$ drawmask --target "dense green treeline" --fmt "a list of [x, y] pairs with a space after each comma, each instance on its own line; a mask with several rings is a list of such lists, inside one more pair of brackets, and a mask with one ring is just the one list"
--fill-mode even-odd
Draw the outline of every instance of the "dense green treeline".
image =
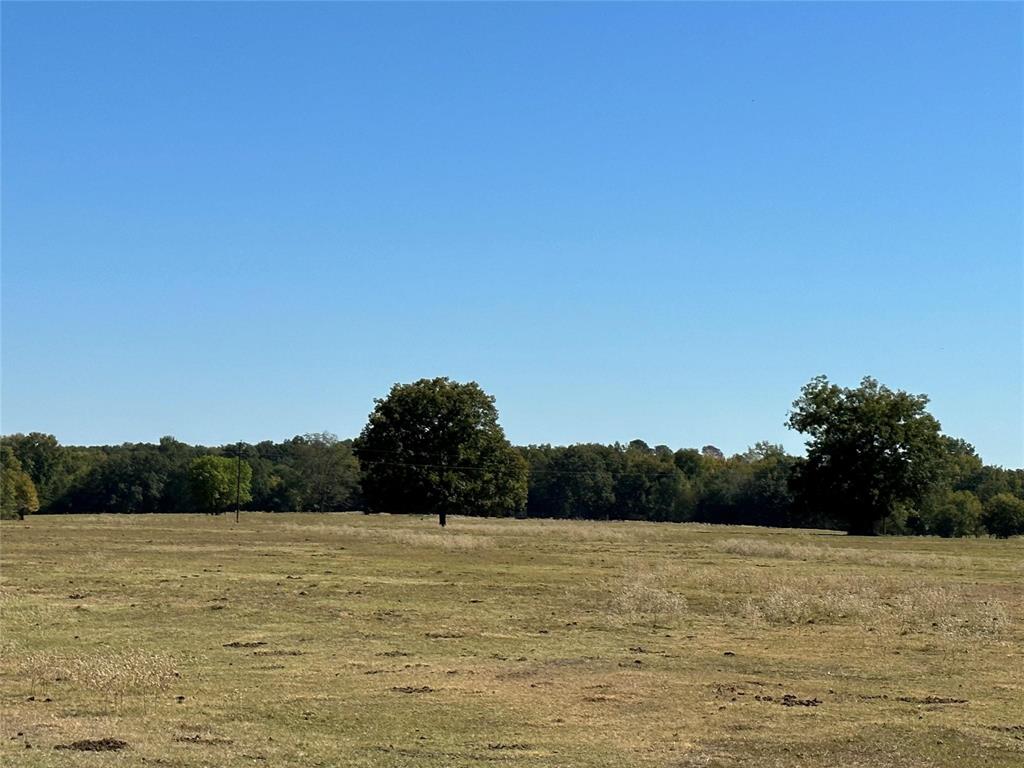
[[[561, 518], [681, 521], [772, 526], [848, 529], [847, 521], [835, 505], [809, 503], [800, 481], [807, 459], [786, 454], [781, 446], [761, 442], [744, 453], [725, 458], [716, 448], [672, 450], [665, 446], [649, 447], [637, 439], [628, 445], [529, 446], [520, 450], [530, 465], [527, 515]], [[985, 517], [988, 509], [1009, 519], [1024, 512], [1024, 472], [983, 465], [970, 447], [952, 439], [946, 444], [950, 454], [949, 474], [932, 486], [919, 506], [903, 505], [884, 518], [884, 528], [874, 532], [952, 536], [1024, 533], [1024, 516], [1009, 524], [994, 524]], [[1004, 505], [1015, 511], [1002, 512]]]
[[[841, 517], [797, 502], [796, 471], [806, 459], [786, 454], [780, 446], [762, 442], [745, 452], [728, 458], [715, 448], [673, 450], [635, 440], [627, 445], [526, 446], [516, 449], [527, 465], [528, 497], [522, 515], [533, 517], [723, 523], [774, 526], [844, 528]], [[76, 512], [128, 513], [218, 511], [234, 508], [238, 446], [206, 447], [188, 445], [166, 436], [157, 444], [142, 443], [95, 447], [61, 446], [52, 435], [34, 434], [4, 436], [5, 475], [21, 470], [34, 489], [17, 491], [21, 498], [31, 498], [23, 512], [61, 513]], [[336, 511], [364, 509], [359, 465], [350, 442], [322, 434], [242, 446], [241, 508], [266, 511]], [[886, 532], [961, 536], [986, 533], [986, 509], [992, 512], [993, 533], [1017, 534], [1014, 501], [1024, 505], [1024, 472], [985, 465], [962, 441], [950, 441], [951, 471], [945, 487], [935, 489], [920, 509], [904, 509], [887, 519]], [[220, 475], [204, 487], [199, 478], [218, 473], [207, 467], [211, 458], [221, 459]], [[5, 512], [12, 517], [16, 495], [5, 488]], [[210, 486], [220, 481], [219, 490], [202, 491]]]
[[157, 444], [131, 443], [114, 446], [61, 446], [53, 435], [35, 433], [0, 437], [6, 458], [9, 453], [31, 480], [38, 498], [38, 511], [44, 513], [97, 512], [102, 513], [219, 512], [232, 507], [238, 495], [243, 508], [270, 511], [339, 511], [359, 508], [359, 468], [351, 449], [351, 441], [342, 441], [327, 433], [301, 435], [280, 443], [265, 441], [254, 445], [240, 444], [212, 448], [189, 445], [167, 436]]
[[788, 482], [797, 458], [787, 455], [781, 447], [762, 442], [743, 454], [728, 459], [715, 447], [675, 450], [663, 445], [652, 448], [639, 439], [625, 445], [576, 445], [568, 447], [532, 446], [520, 449], [530, 466], [528, 508], [530, 515], [559, 518], [624, 519], [662, 521], [691, 521], [786, 526], [802, 523], [793, 516], [793, 494]]
[[820, 376], [803, 388], [789, 415], [788, 426], [808, 436], [806, 456], [788, 455], [781, 446], [763, 442], [729, 458], [714, 446], [678, 449], [644, 443], [510, 446], [498, 422], [494, 399], [474, 383], [462, 384], [441, 378], [394, 386], [388, 396], [378, 400], [365, 429], [355, 440], [340, 440], [328, 433], [300, 435], [285, 441], [212, 447], [192, 446], [166, 436], [157, 443], [91, 447], [61, 446], [53, 436], [37, 433], [2, 436], [4, 518], [32, 512], [222, 512], [231, 508], [280, 512], [357, 510], [438, 514], [442, 526], [447, 514], [720, 523], [841, 529], [860, 534], [888, 533], [957, 536], [990, 534], [1003, 537], [1024, 533], [1024, 471], [985, 465], [970, 443], [945, 435], [927, 409], [927, 397], [889, 389], [866, 377], [857, 388], [840, 388]]

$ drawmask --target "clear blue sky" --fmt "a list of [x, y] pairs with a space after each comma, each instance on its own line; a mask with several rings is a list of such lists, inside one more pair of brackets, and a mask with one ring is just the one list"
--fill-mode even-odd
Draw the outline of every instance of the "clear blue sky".
[[679, 447], [714, 443], [730, 454], [764, 438], [799, 452], [803, 440], [782, 426], [791, 400], [819, 372], [847, 386], [869, 373], [892, 387], [927, 393], [946, 431], [974, 442], [987, 462], [1024, 466], [1022, 395], [1022, 6], [1018, 4], [163, 4], [4, 4], [2, 8], [3, 162], [3, 432], [46, 430], [68, 444], [155, 440], [165, 434], [205, 444], [284, 437], [317, 429], [354, 437], [378, 397], [394, 383], [441, 375], [478, 382], [496, 397], [507, 434], [515, 443], [643, 440]]

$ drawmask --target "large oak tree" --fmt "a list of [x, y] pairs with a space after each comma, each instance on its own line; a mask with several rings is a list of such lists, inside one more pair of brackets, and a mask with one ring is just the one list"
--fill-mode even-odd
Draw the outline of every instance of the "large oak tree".
[[369, 511], [437, 514], [443, 526], [446, 514], [508, 515], [520, 512], [526, 503], [527, 469], [524, 460], [510, 445], [499, 423], [494, 399], [473, 382], [462, 384], [443, 377], [394, 385], [386, 398], [375, 400], [376, 405], [353, 448], [361, 463], [363, 492]]
[[948, 451], [940, 433], [940, 424], [926, 409], [928, 396], [892, 390], [867, 376], [857, 388], [841, 388], [820, 375], [804, 386], [789, 415], [787, 426], [809, 436], [806, 461], [800, 466], [795, 483], [799, 498], [806, 505], [838, 518], [852, 534], [869, 535], [878, 532], [879, 525], [900, 506], [919, 507], [945, 476], [949, 464]]

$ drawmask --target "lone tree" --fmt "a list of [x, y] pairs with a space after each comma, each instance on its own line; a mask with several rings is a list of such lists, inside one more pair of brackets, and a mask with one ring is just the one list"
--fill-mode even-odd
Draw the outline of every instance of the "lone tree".
[[386, 398], [378, 399], [369, 420], [354, 444], [354, 451], [361, 463], [363, 492], [369, 511], [438, 514], [440, 526], [445, 526], [447, 513], [493, 516], [515, 514], [525, 507], [527, 492], [527, 468], [524, 460], [510, 445], [499, 423], [493, 397], [485, 393], [475, 382], [462, 384], [443, 377], [394, 385]]
[[794, 481], [798, 499], [806, 506], [830, 513], [843, 521], [850, 534], [869, 535], [877, 533], [879, 525], [900, 506], [919, 507], [943, 476], [949, 462], [938, 421], [926, 411], [927, 396], [891, 390], [870, 377], [865, 377], [858, 388], [841, 388], [820, 375], [805, 385], [788, 418], [787, 426], [809, 436], [806, 461], [800, 467]]
[[223, 512], [237, 501], [242, 504], [251, 500], [251, 491], [252, 469], [248, 462], [222, 456], [209, 455], [193, 459], [189, 467], [189, 484], [193, 500], [200, 511], [219, 514]]

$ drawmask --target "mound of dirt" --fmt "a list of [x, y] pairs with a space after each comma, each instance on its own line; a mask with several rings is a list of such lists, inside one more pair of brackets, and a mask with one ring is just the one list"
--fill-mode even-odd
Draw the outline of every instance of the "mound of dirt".
[[923, 697], [905, 696], [897, 697], [897, 701], [908, 703], [923, 704], [966, 704], [969, 700], [930, 695]]
[[108, 751], [116, 751], [124, 749], [128, 747], [128, 743], [122, 740], [111, 738], [104, 738], [100, 739], [88, 739], [76, 741], [69, 744], [57, 745], [53, 748], [60, 750], [91, 751], [93, 752]]
[[228, 738], [212, 737], [197, 734], [196, 735], [180, 736], [174, 739], [175, 742], [186, 743], [212, 745], [224, 745], [233, 743], [233, 740]]
[[819, 706], [822, 702], [818, 698], [804, 699], [800, 699], [792, 694], [785, 694], [780, 701], [781, 705], [790, 707], [795, 706], [799, 706], [814, 707]]
[[821, 705], [822, 701], [816, 698], [802, 699], [793, 694], [784, 694], [781, 698], [776, 698], [770, 695], [755, 695], [755, 700], [763, 702], [775, 702], [784, 706], [791, 707], [795, 706], [814, 707]]
[[303, 655], [303, 652], [299, 650], [269, 650], [267, 651], [254, 651], [253, 655], [259, 657], [291, 656], [298, 656]]

